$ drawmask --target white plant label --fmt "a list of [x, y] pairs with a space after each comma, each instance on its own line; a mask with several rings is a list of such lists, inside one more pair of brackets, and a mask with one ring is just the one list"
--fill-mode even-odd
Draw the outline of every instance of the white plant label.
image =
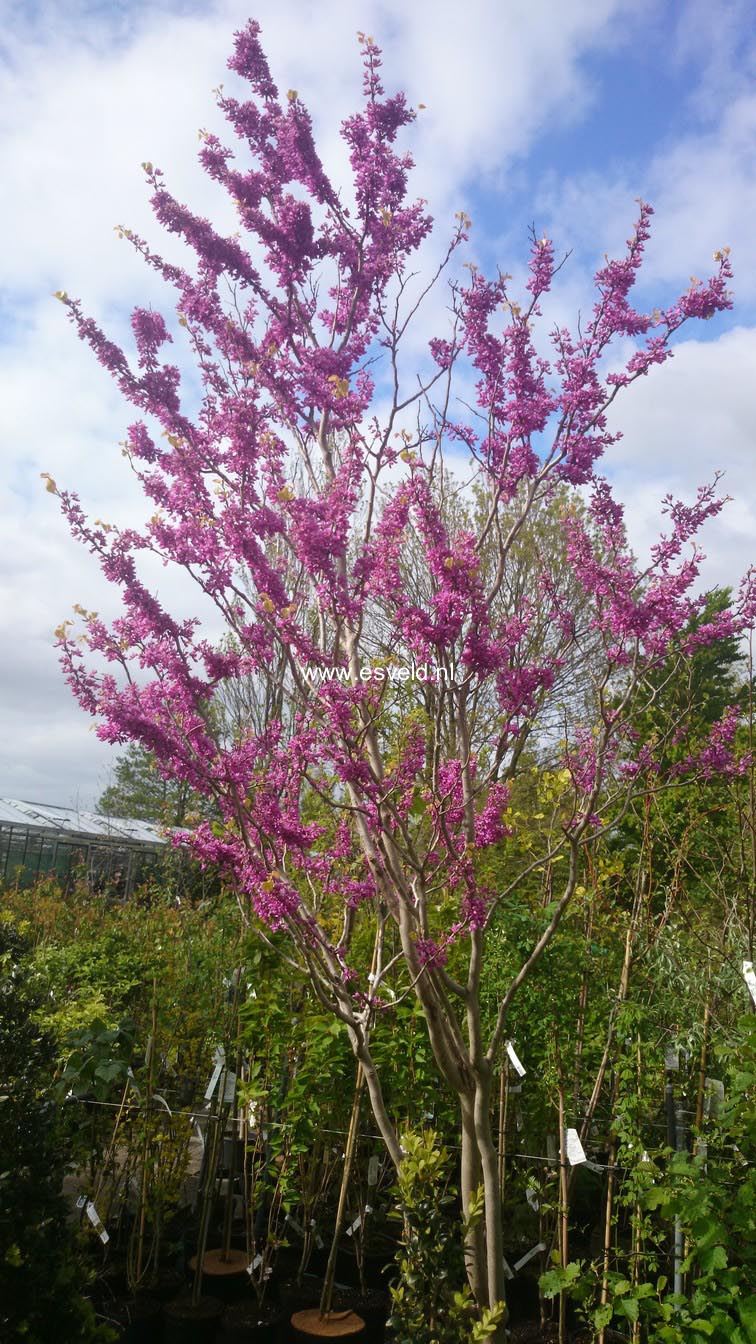
[[210, 1078], [204, 1097], [205, 1101], [209, 1102], [212, 1098], [219, 1081], [223, 1066], [221, 1063], [217, 1063]]
[[98, 1234], [103, 1244], [106, 1244], [109, 1240], [109, 1235], [104, 1227], [93, 1203], [91, 1201], [86, 1204], [86, 1213], [94, 1229]]
[[237, 1078], [234, 1072], [229, 1071], [226, 1075], [223, 1099], [223, 1103], [227, 1105], [231, 1105], [235, 1102]]
[[247, 1272], [251, 1275], [262, 1263], [263, 1257], [259, 1252], [247, 1267]]
[[587, 1159], [579, 1136], [577, 1130], [573, 1128], [566, 1129], [566, 1152], [569, 1163], [573, 1166], [580, 1164], [585, 1163]]
[[514, 1277], [513, 1271], [505, 1257], [503, 1257], [503, 1266], [505, 1278], [508, 1280], [512, 1280]]
[[358, 1215], [355, 1219], [350, 1227], [346, 1231], [346, 1235], [350, 1237], [360, 1228], [362, 1221], [361, 1215]]
[[539, 1242], [514, 1264], [514, 1272], [518, 1272], [522, 1268], [532, 1259], [546, 1250], [546, 1246], [544, 1242]]
[[519, 1076], [524, 1077], [526, 1070], [516, 1053], [511, 1041], [506, 1041], [506, 1051], [509, 1059], [513, 1067]]
[[298, 1221], [290, 1215], [287, 1214], [285, 1220], [295, 1233], [301, 1236], [304, 1236], [304, 1230]]
[[586, 1168], [596, 1174], [602, 1174], [604, 1169], [601, 1165], [586, 1158], [585, 1163]]
[[745, 981], [750, 993], [754, 1005], [756, 1005], [756, 972], [751, 961], [744, 960], [742, 964], [742, 973]]
[[664, 1058], [666, 1071], [674, 1071], [679, 1070], [679, 1052], [676, 1046], [672, 1045], [665, 1048], [665, 1054]]
[[377, 1186], [380, 1162], [379, 1156], [375, 1155], [370, 1158], [368, 1169], [368, 1186], [373, 1187]]
[[86, 1206], [87, 1202], [87, 1195], [82, 1195], [77, 1199], [76, 1206], [78, 1209], [82, 1209]]
[[537, 1213], [539, 1209], [539, 1201], [535, 1191], [530, 1186], [526, 1190], [526, 1199], [528, 1204], [534, 1213]]

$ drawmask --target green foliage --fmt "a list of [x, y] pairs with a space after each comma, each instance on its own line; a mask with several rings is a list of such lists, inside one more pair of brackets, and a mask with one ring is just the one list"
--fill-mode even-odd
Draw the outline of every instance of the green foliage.
[[[705, 1149], [663, 1153], [654, 1161], [645, 1154], [633, 1158], [633, 1119], [630, 1112], [618, 1121], [624, 1147], [619, 1150], [629, 1168], [624, 1180], [623, 1203], [639, 1209], [645, 1251], [637, 1275], [612, 1270], [607, 1276], [607, 1303], [596, 1305], [600, 1281], [597, 1266], [578, 1260], [563, 1269], [555, 1265], [540, 1278], [541, 1291], [548, 1299], [565, 1290], [579, 1302], [589, 1325], [595, 1330], [641, 1322], [648, 1344], [752, 1344], [756, 1337], [756, 1299], [752, 1291], [756, 1278], [756, 1016], [750, 1015], [739, 1022], [733, 1039], [719, 1050], [728, 1082], [727, 1101], [705, 1128]], [[670, 1273], [660, 1272], [664, 1262], [670, 1264], [669, 1243], [677, 1222], [687, 1251], [680, 1267], [685, 1290], [675, 1293]]]
[[70, 1094], [79, 1100], [90, 1099], [103, 1102], [109, 1100], [114, 1093], [123, 1087], [131, 1064], [134, 1046], [134, 1024], [132, 1019], [126, 1018], [115, 1028], [109, 1028], [97, 1018], [85, 1028], [70, 1035], [66, 1041], [67, 1059], [59, 1080], [58, 1089], [61, 1099]]
[[[251, 933], [244, 948], [245, 976], [250, 990], [240, 1010], [240, 1043], [249, 1058], [249, 1079], [242, 1089], [244, 1102], [253, 1106], [255, 1137], [250, 1155], [255, 1175], [249, 1194], [251, 1242], [259, 1261], [251, 1279], [260, 1299], [279, 1246], [286, 1243], [300, 1250], [299, 1274], [304, 1273], [314, 1245], [329, 1237], [327, 1208], [340, 1168], [335, 1135], [346, 1128], [357, 1068], [344, 1029], [309, 998], [303, 981], [291, 977], [284, 984], [277, 952]], [[287, 1215], [300, 1231], [292, 1231]]]
[[399, 1283], [391, 1287], [392, 1310], [389, 1322], [396, 1344], [476, 1344], [491, 1337], [505, 1316], [505, 1304], [479, 1312], [465, 1277], [463, 1239], [482, 1217], [482, 1193], [477, 1196], [464, 1219], [459, 1216], [457, 1194], [450, 1181], [451, 1156], [432, 1129], [420, 1131], [408, 1131], [402, 1135], [403, 1158], [398, 1175], [398, 1214], [403, 1220], [403, 1237], [398, 1255]]
[[97, 1325], [91, 1306], [81, 1294], [86, 1281], [65, 1227], [65, 1208], [61, 1194], [64, 1170], [69, 1150], [67, 1136], [51, 1085], [55, 1061], [55, 1046], [50, 1037], [35, 1026], [32, 1015], [38, 1007], [29, 970], [28, 947], [16, 933], [0, 924], [0, 1128], [0, 1334], [3, 1340], [38, 1344], [106, 1341], [113, 1336]]

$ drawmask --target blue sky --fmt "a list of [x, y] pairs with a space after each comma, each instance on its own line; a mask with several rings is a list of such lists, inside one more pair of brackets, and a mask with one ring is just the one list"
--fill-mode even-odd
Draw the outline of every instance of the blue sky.
[[[674, 361], [637, 386], [617, 414], [625, 436], [608, 467], [625, 501], [632, 540], [641, 553], [658, 531], [659, 501], [668, 490], [689, 495], [719, 467], [734, 503], [706, 538], [709, 583], [734, 583], [756, 557], [756, 16], [752, 1], [710, 5], [697, 0], [473, 0], [464, 7], [452, 0], [261, 0], [255, 8], [278, 87], [295, 87], [310, 108], [325, 165], [344, 178], [337, 125], [358, 103], [360, 77], [356, 30], [369, 31], [385, 49], [385, 84], [426, 105], [407, 142], [417, 161], [416, 191], [428, 198], [441, 241], [462, 206], [473, 216], [472, 258], [518, 275], [525, 259], [529, 223], [549, 232], [570, 256], [552, 305], [554, 315], [570, 323], [592, 303], [590, 273], [631, 231], [638, 195], [655, 205], [656, 225], [641, 297], [648, 304], [661, 303], [712, 268], [711, 253], [731, 244], [737, 304], [733, 313], [682, 335]], [[197, 129], [218, 124], [211, 89], [224, 80], [234, 31], [248, 18], [253, 0], [218, 0], [214, 3], [93, 4], [48, 0], [22, 6], [5, 1], [0, 48], [0, 167], [6, 200], [0, 223], [0, 398], [5, 469], [0, 480], [0, 795], [87, 806], [107, 784], [111, 758], [64, 687], [52, 647], [52, 631], [76, 601], [108, 611], [113, 605], [88, 557], [74, 546], [38, 476], [43, 470], [79, 492], [97, 516], [139, 519], [140, 503], [124, 474], [118, 446], [129, 418], [107, 377], [75, 339], [50, 291], [64, 287], [118, 335], [124, 330], [130, 304], [161, 301], [158, 288], [113, 231], [122, 222], [161, 242], [149, 215], [140, 162], [160, 163], [177, 194], [230, 230], [236, 222], [196, 166]], [[439, 298], [424, 338], [444, 313]]]

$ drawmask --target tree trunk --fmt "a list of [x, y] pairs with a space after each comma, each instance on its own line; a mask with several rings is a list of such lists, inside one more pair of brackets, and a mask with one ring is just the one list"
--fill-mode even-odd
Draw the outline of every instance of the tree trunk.
[[[482, 1182], [481, 1158], [477, 1140], [474, 1102], [468, 1096], [461, 1096], [460, 1101], [462, 1145], [461, 1172], [461, 1194], [464, 1217], [468, 1217], [471, 1201]], [[465, 1240], [465, 1261], [469, 1282], [477, 1303], [484, 1306], [488, 1301], [487, 1267], [484, 1224], [479, 1221], [467, 1234]]]
[[[502, 1215], [502, 1201], [497, 1152], [492, 1130], [491, 1113], [491, 1075], [489, 1071], [477, 1079], [474, 1110], [476, 1138], [484, 1188], [484, 1214], [486, 1269], [488, 1296], [487, 1305], [492, 1308], [506, 1299], [503, 1253]], [[507, 1315], [505, 1311], [498, 1329], [492, 1337], [495, 1344], [504, 1340]]]

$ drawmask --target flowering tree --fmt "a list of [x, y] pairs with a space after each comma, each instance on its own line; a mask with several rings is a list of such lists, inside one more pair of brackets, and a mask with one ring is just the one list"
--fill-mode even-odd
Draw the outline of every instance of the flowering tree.
[[[708, 318], [730, 305], [726, 253], [709, 283], [696, 282], [673, 306], [648, 314], [635, 310], [630, 299], [648, 237], [651, 209], [643, 203], [626, 254], [598, 271], [596, 305], [578, 332], [539, 330], [540, 307], [556, 272], [552, 243], [533, 236], [524, 298], [515, 303], [504, 276], [487, 279], [473, 266], [463, 281], [454, 265], [470, 223], [460, 216], [442, 264], [421, 289], [408, 264], [432, 228], [423, 204], [407, 198], [410, 161], [394, 144], [414, 116], [403, 95], [384, 95], [377, 46], [364, 37], [364, 106], [342, 128], [354, 176], [349, 207], [328, 180], [314, 147], [309, 116], [294, 90], [279, 99], [252, 21], [237, 36], [230, 67], [250, 85], [249, 101], [218, 95], [245, 162], [213, 135], [204, 135], [203, 168], [233, 197], [247, 244], [219, 233], [172, 196], [159, 169], [145, 164], [156, 218], [194, 254], [186, 269], [164, 260], [128, 230], [122, 231], [173, 292], [171, 319], [139, 307], [132, 313], [135, 363], [64, 293], [70, 319], [137, 411], [124, 450], [155, 510], [144, 530], [123, 530], [88, 520], [77, 496], [48, 481], [71, 525], [121, 593], [122, 613], [110, 623], [83, 611], [84, 639], [65, 623], [58, 636], [71, 687], [106, 741], [148, 746], [163, 772], [215, 801], [223, 822], [204, 822], [178, 838], [230, 875], [243, 906], [269, 930], [286, 932], [284, 957], [307, 972], [315, 994], [346, 1025], [389, 1156], [398, 1166], [402, 1154], [371, 1052], [371, 1025], [397, 994], [414, 993], [421, 1003], [438, 1071], [459, 1102], [464, 1204], [483, 1186], [484, 1218], [467, 1234], [470, 1284], [482, 1310], [504, 1298], [500, 1193], [490, 1119], [492, 1076], [513, 998], [553, 938], [578, 882], [583, 847], [615, 821], [639, 771], [647, 782], [652, 756], [634, 753], [632, 717], [648, 690], [647, 678], [691, 628], [690, 643], [736, 634], [752, 614], [750, 587], [711, 624], [695, 624], [697, 555], [690, 539], [721, 506], [714, 483], [690, 505], [666, 501], [669, 525], [642, 574], [627, 547], [621, 511], [597, 465], [614, 440], [606, 412], [620, 392], [669, 357], [672, 335], [689, 319]], [[559, 755], [559, 794], [545, 842], [503, 892], [482, 881], [480, 855], [512, 832], [509, 793], [524, 746], [546, 723]], [[562, 859], [562, 883], [537, 940], [501, 1000], [493, 1029], [484, 1034], [479, 997], [487, 927], [526, 873]], [[151, 593], [140, 563], [149, 553], [192, 577], [217, 623], [175, 619]], [[528, 527], [563, 498], [562, 555], [538, 554], [531, 594], [512, 601], [511, 565]], [[449, 272], [449, 327], [429, 341], [428, 361], [409, 368], [404, 351], [428, 290]], [[731, 710], [686, 769], [730, 769], [736, 710]], [[269, 712], [231, 730], [216, 705], [251, 685], [264, 685]], [[449, 461], [457, 462], [455, 488], [476, 487], [478, 526], [453, 523]], [[560, 676], [590, 650], [581, 713], [560, 698]], [[376, 932], [372, 969], [360, 971], [351, 952], [352, 930], [369, 918]], [[159, 353], [174, 337], [192, 347], [194, 382]], [[564, 556], [582, 594], [580, 621], [564, 594]], [[475, 392], [468, 420], [457, 417], [457, 379]]]

